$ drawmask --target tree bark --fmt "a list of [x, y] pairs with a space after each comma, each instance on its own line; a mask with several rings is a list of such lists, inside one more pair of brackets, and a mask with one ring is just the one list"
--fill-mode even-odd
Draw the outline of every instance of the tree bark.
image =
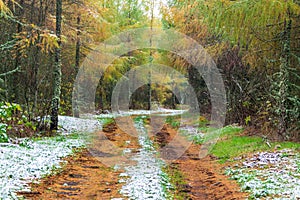
[[283, 43], [283, 49], [282, 54], [280, 60], [281, 62], [279, 76], [279, 91], [278, 95], [279, 113], [279, 124], [278, 131], [279, 135], [283, 137], [285, 139], [287, 139], [288, 135], [287, 131], [288, 123], [287, 103], [288, 91], [289, 74], [290, 62], [291, 37], [291, 33], [292, 23], [291, 19], [285, 21], [284, 26], [284, 31], [282, 45]]
[[[151, 110], [151, 102], [152, 90], [151, 86], [152, 82], [151, 84], [152, 74], [152, 68], [153, 56], [153, 52], [151, 48], [150, 50], [150, 56], [149, 54], [150, 60], [150, 69], [151, 67], [148, 77], [149, 84], [148, 85], [149, 93], [148, 106], [148, 110]], [[153, 29], [154, 15], [154, 0], [153, 0], [150, 2], [151, 16], [150, 27], [151, 31], [151, 33]], [[150, 38], [149, 40], [150, 46], [151, 47], [152, 47], [152, 32]]]
[[[81, 45], [80, 36], [80, 24], [81, 20], [80, 13], [77, 17], [77, 39], [76, 44], [75, 61], [75, 79], [79, 70], [80, 60], [80, 49]], [[74, 94], [73, 94], [75, 98], [74, 99], [74, 105], [73, 116], [79, 118], [79, 112], [78, 99], [78, 89], [79, 88], [75, 87]]]
[[57, 130], [58, 128], [58, 115], [60, 98], [61, 90], [61, 64], [62, 66], [61, 59], [61, 33], [62, 13], [62, 0], [56, 0], [56, 33], [58, 41], [58, 46], [55, 50], [55, 60], [53, 72], [53, 94], [51, 104], [51, 119], [50, 130]]

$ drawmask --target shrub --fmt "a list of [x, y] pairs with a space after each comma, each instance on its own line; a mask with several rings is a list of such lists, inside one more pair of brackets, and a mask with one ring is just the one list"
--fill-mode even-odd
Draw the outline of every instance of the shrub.
[[1, 138], [5, 138], [7, 136], [11, 137], [12, 136], [22, 137], [31, 136], [34, 131], [36, 131], [36, 124], [28, 120], [26, 116], [22, 114], [22, 110], [20, 105], [18, 104], [4, 102], [0, 102], [0, 119], [1, 123], [5, 125], [5, 128], [2, 124]]
[[7, 137], [6, 131], [7, 125], [5, 124], [0, 123], [0, 143], [7, 143], [9, 140], [8, 135]]

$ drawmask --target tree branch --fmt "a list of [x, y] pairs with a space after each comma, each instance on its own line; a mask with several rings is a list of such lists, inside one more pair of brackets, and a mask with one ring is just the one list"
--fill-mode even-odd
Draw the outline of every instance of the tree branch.
[[0, 74], [0, 77], [6, 76], [14, 73], [19, 71], [20, 67], [17, 67], [16, 69], [9, 71], [5, 73]]

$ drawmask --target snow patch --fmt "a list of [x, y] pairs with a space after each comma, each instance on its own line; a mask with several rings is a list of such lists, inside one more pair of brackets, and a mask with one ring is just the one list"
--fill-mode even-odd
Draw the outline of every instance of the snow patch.
[[15, 145], [6, 145], [4, 146], [0, 145], [0, 199], [17, 199], [16, 192], [19, 191], [30, 191], [28, 184], [29, 183], [51, 173], [53, 169], [61, 168], [61, 158], [68, 156], [72, 153], [73, 148], [81, 147], [85, 144], [82, 140], [74, 139], [67, 139], [64, 141], [58, 141], [54, 138], [47, 139], [43, 139], [38, 141], [32, 141], [30, 145], [25, 146]]
[[18, 144], [9, 144], [11, 143], [0, 144], [0, 199], [6, 200], [7, 199], [17, 199], [16, 191], [30, 191], [28, 183], [39, 179], [53, 172], [53, 170], [61, 168], [62, 158], [72, 154], [74, 148], [84, 147], [86, 142], [85, 140], [80, 137], [73, 139], [67, 136], [74, 132], [83, 133], [89, 133], [102, 128], [102, 126], [100, 122], [94, 118], [88, 118], [84, 119], [65, 116], [59, 116], [59, 125], [61, 128], [63, 136], [59, 136], [50, 138], [45, 138], [37, 140], [26, 138], [22, 139], [18, 139]]
[[250, 197], [253, 199], [282, 199], [280, 200], [287, 199], [300, 199], [300, 155], [290, 150], [282, 150], [277, 152], [263, 152], [257, 153], [250, 157], [245, 159], [242, 165], [236, 165], [235, 168], [228, 168], [226, 171], [227, 175], [231, 176], [232, 179], [236, 180], [242, 186], [242, 190], [250, 192]]
[[136, 161], [136, 165], [130, 166], [125, 167], [125, 173], [120, 174], [120, 177], [130, 177], [125, 181], [126, 183], [119, 192], [130, 199], [141, 199], [162, 200], [167, 199], [167, 195], [163, 188], [171, 187], [167, 177], [161, 169], [164, 165], [163, 161], [157, 158], [157, 153], [154, 148], [152, 142], [149, 138], [145, 127], [142, 119], [135, 123], [135, 125], [140, 134], [138, 139], [142, 147], [136, 155], [131, 159]]

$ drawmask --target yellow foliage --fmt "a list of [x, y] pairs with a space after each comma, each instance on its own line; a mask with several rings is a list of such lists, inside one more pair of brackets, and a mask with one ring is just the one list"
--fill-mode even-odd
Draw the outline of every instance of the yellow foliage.
[[[13, 15], [12, 11], [11, 11], [3, 0], [0, 0], [0, 19], [1, 17], [8, 18], [9, 16], [13, 16]], [[22, 7], [14, 0], [9, 1], [12, 3], [13, 9], [14, 10], [16, 4], [18, 7]]]
[[[19, 33], [14, 36], [17, 40], [16, 47], [21, 54], [25, 57], [26, 57], [26, 49], [34, 45], [38, 46], [40, 48], [41, 52], [47, 53], [49, 52], [53, 52], [58, 46], [58, 39], [56, 35], [51, 33], [47, 30], [42, 31], [37, 29], [33, 29], [30, 31], [24, 31]], [[36, 26], [32, 24], [30, 27], [35, 28]]]
[[203, 116], [200, 116], [199, 119], [200, 122], [204, 122], [208, 120]]
[[56, 35], [49, 33], [42, 33], [44, 34], [40, 34], [41, 40], [41, 42], [39, 44], [40, 47], [43, 52], [53, 52], [55, 48], [58, 48], [59, 47], [57, 37]]
[[0, 17], [5, 17], [5, 18], [12, 15], [12, 12], [11, 11], [6, 5], [3, 1], [4, 0], [0, 0]]

